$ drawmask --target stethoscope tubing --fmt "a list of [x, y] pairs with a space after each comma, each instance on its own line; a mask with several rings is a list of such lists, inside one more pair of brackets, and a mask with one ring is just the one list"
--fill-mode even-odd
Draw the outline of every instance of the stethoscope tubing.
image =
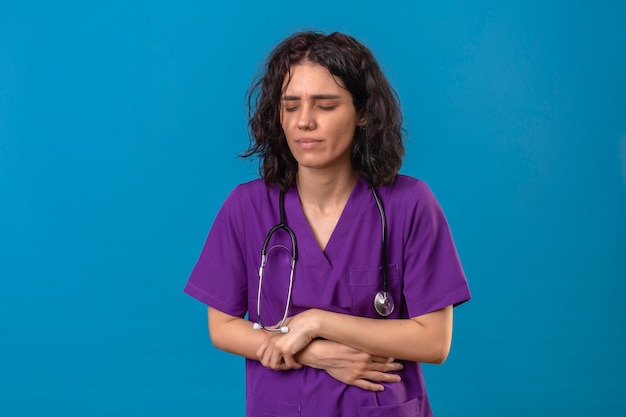
[[[297, 240], [294, 232], [286, 223], [285, 209], [284, 204], [284, 192], [281, 191], [279, 197], [280, 223], [271, 228], [266, 237], [262, 247], [262, 255], [261, 264], [259, 270], [259, 282], [257, 298], [257, 318], [258, 322], [253, 324], [253, 329], [263, 329], [267, 331], [287, 333], [289, 331], [288, 327], [283, 325], [287, 319], [291, 302], [294, 278], [295, 266], [298, 257]], [[278, 324], [274, 327], [266, 327], [262, 321], [261, 308], [261, 297], [265, 266], [267, 259], [267, 251], [271, 238], [278, 230], [284, 230], [289, 234], [292, 246], [288, 295], [283, 316]], [[370, 186], [381, 218], [381, 259], [382, 291], [378, 293], [375, 298], [375, 302], [376, 310], [381, 316], [386, 317], [393, 311], [393, 301], [388, 292], [387, 261], [387, 220], [383, 204], [375, 187]], [[391, 304], [391, 310], [384, 312], [380, 311], [376, 300], [382, 296], [385, 304], [388, 300]]]
[[387, 225], [387, 221], [385, 212], [384, 207], [381, 200], [379, 195], [375, 187], [371, 186], [371, 189], [377, 205], [380, 214], [381, 224], [381, 258], [382, 268], [381, 272], [382, 278], [382, 291], [386, 294], [388, 290], [387, 267], [387, 250], [386, 245]]
[[[295, 268], [298, 254], [297, 245], [297, 240], [295, 234], [291, 228], [286, 224], [286, 220], [284, 204], [284, 192], [281, 191], [279, 198], [280, 223], [271, 228], [267, 235], [262, 248], [262, 256], [261, 265], [259, 269], [259, 284], [257, 298], [257, 317], [258, 323], [255, 323], [253, 327], [256, 329], [263, 329], [269, 331], [279, 331], [284, 333], [288, 333], [288, 327], [284, 326], [286, 320], [288, 315], [291, 302]], [[290, 272], [288, 293], [285, 310], [282, 318], [275, 328], [268, 328], [263, 324], [261, 312], [261, 303], [262, 285], [264, 274], [265, 265], [267, 260], [267, 251], [271, 237], [279, 230], [284, 230], [289, 234], [292, 246]]]

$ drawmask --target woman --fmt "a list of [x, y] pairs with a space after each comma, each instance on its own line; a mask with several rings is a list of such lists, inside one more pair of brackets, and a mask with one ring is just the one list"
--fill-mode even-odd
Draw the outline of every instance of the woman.
[[[470, 293], [444, 215], [428, 187], [420, 180], [398, 174], [404, 152], [399, 104], [394, 93], [369, 50], [354, 39], [338, 32], [328, 35], [304, 31], [287, 38], [270, 54], [265, 71], [253, 87], [249, 95], [251, 145], [245, 156], [260, 157], [262, 178], [236, 187], [221, 207], [185, 291], [208, 305], [209, 332], [215, 347], [246, 357], [247, 416], [432, 416], [419, 362], [443, 363], [451, 345], [453, 307], [470, 299]], [[281, 226], [268, 236], [268, 231], [283, 221], [291, 230]], [[262, 247], [264, 264], [260, 271]]]

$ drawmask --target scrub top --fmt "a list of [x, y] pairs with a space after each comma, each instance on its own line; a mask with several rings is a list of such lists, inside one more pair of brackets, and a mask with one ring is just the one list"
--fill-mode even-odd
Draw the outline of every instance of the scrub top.
[[[287, 225], [294, 231], [297, 241], [297, 256], [290, 316], [311, 308], [384, 320], [374, 310], [374, 296], [381, 288], [381, 217], [371, 190], [365, 180], [358, 180], [324, 251], [319, 247], [303, 213], [296, 185], [286, 191], [284, 204]], [[450, 305], [458, 305], [470, 299], [470, 292], [443, 212], [427, 185], [420, 180], [400, 174], [393, 184], [378, 188], [387, 218], [387, 250], [388, 286], [397, 307], [388, 319], [416, 317]], [[279, 189], [258, 179], [238, 186], [228, 196], [216, 217], [198, 261], [185, 287], [185, 292], [210, 306], [227, 314], [257, 321], [257, 295], [262, 246], [269, 230], [280, 222]], [[306, 367], [297, 370], [279, 371], [264, 368], [259, 361], [246, 359], [246, 409], [248, 417], [269, 416], [294, 417], [398, 416], [432, 416], [419, 363], [405, 361], [400, 383], [384, 383], [385, 391], [373, 392], [339, 382], [322, 370]], [[280, 229], [270, 240], [262, 288], [261, 313], [264, 325], [273, 325], [282, 318], [287, 297], [292, 247], [288, 234]]]

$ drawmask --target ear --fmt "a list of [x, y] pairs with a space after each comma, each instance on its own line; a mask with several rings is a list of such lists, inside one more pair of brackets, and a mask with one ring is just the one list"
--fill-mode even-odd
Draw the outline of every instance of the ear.
[[357, 126], [365, 126], [367, 122], [367, 119], [365, 115], [361, 115], [358, 119], [357, 122]]

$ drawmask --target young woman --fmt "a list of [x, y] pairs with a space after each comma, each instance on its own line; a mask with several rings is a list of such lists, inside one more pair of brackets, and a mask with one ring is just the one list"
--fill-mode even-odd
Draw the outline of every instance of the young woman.
[[425, 182], [398, 173], [404, 152], [400, 111], [396, 96], [369, 50], [347, 34], [302, 32], [285, 39], [269, 56], [264, 73], [254, 85], [249, 96], [251, 144], [245, 156], [260, 157], [262, 178], [236, 187], [219, 211], [202, 252], [184, 291], [207, 304], [210, 336], [215, 347], [246, 357], [247, 416], [317, 417], [348, 416], [432, 416], [419, 363], [443, 363], [451, 345], [453, 307], [470, 299], [470, 293], [445, 217]]

